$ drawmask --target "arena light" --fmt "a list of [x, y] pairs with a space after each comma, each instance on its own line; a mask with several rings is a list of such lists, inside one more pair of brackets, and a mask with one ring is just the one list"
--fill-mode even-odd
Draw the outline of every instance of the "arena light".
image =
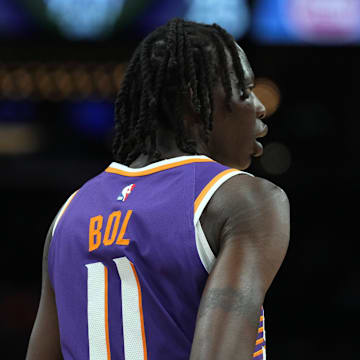
[[188, 20], [210, 24], [217, 23], [225, 29], [237, 39], [238, 39], [244, 35], [248, 29], [250, 24], [250, 11], [246, 0], [187, 0], [189, 7], [184, 19]]
[[92, 98], [113, 99], [121, 84], [125, 69], [125, 64], [107, 63], [32, 63], [18, 64], [14, 65], [10, 64], [0, 64], [0, 99], [32, 99], [56, 101], [69, 100]]
[[112, 94], [113, 90], [112, 84], [110, 76], [106, 70], [102, 67], [100, 67], [96, 70], [95, 70], [93, 74], [94, 84], [97, 90], [98, 94], [102, 97], [106, 98], [110, 96]]
[[48, 14], [53, 21], [57, 24], [61, 32], [67, 37], [71, 39], [96, 39], [105, 36], [113, 27], [122, 10], [125, 0], [53, 0], [43, 0], [46, 6]]
[[0, 94], [4, 97], [10, 99], [15, 99], [16, 97], [16, 93], [13, 78], [11, 73], [7, 72], [4, 72], [0, 78]]
[[121, 82], [123, 78], [126, 68], [127, 67], [123, 64], [119, 64], [115, 66], [113, 70], [113, 80], [115, 88], [119, 88]]
[[33, 153], [39, 150], [40, 146], [40, 140], [38, 132], [34, 126], [30, 124], [22, 124], [4, 123], [0, 123], [0, 155], [9, 155], [26, 154]]
[[65, 68], [58, 68], [54, 73], [54, 75], [55, 83], [58, 89], [60, 94], [59, 95], [60, 99], [65, 99], [71, 96], [74, 88], [73, 82], [72, 78], [69, 73]]
[[21, 68], [14, 70], [13, 77], [15, 82], [17, 86], [18, 91], [21, 98], [25, 98], [29, 97], [32, 92], [34, 91], [34, 87], [33, 80], [29, 73], [27, 69]]
[[271, 116], [278, 108], [280, 104], [281, 99], [281, 95], [280, 90], [273, 80], [266, 78], [257, 78], [256, 81], [256, 85], [254, 91], [257, 96], [263, 103], [266, 109], [267, 116]]
[[39, 93], [41, 94], [44, 99], [52, 99], [52, 94], [55, 90], [54, 85], [50, 72], [45, 66], [42, 66], [35, 70], [35, 84]]
[[360, 43], [360, 4], [359, 0], [333, 0], [329, 1], [323, 0], [256, 0], [253, 13], [252, 32], [253, 36], [261, 43], [276, 44], [299, 44], [336, 45]]
[[79, 67], [72, 73], [74, 80], [74, 82], [77, 93], [84, 97], [88, 97], [93, 91], [93, 81], [92, 83], [89, 73], [84, 69], [86, 68]]

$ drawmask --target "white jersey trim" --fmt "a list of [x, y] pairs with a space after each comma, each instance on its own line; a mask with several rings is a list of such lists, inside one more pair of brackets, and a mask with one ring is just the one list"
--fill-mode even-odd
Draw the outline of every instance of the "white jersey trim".
[[200, 220], [201, 215], [207, 204], [218, 188], [225, 182], [234, 176], [242, 174], [247, 175], [254, 177], [255, 176], [251, 174], [243, 171], [238, 170], [226, 174], [217, 181], [215, 183], [208, 191], [200, 203], [194, 215], [195, 238], [196, 242], [197, 251], [201, 261], [206, 271], [207, 271], [209, 274], [213, 266], [216, 258], [212, 251], [201, 225]]
[[210, 247], [202, 228], [200, 221], [198, 221], [195, 225], [195, 231], [196, 245], [199, 256], [202, 263], [204, 267], [209, 274], [211, 271], [215, 261], [215, 257]]
[[181, 156], [163, 160], [153, 163], [144, 167], [136, 168], [131, 168], [125, 165], [116, 162], [112, 162], [110, 165], [111, 168], [113, 168], [124, 171], [129, 172], [135, 173], [153, 169], [158, 167], [160, 166], [167, 165], [180, 162], [187, 160], [193, 159], [196, 160], [196, 159], [203, 160], [211, 160], [210, 158], [204, 155], [198, 155], [194, 156], [190, 155], [188, 156]]

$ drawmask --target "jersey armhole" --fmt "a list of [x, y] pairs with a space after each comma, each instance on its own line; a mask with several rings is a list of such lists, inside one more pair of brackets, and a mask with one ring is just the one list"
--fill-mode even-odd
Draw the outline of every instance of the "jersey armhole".
[[204, 267], [209, 274], [215, 262], [216, 257], [212, 251], [201, 225], [200, 220], [201, 215], [206, 206], [216, 191], [221, 185], [234, 176], [241, 174], [248, 175], [253, 177], [254, 175], [246, 172], [235, 169], [227, 169], [214, 177], [203, 189], [198, 196], [195, 201], [194, 208], [194, 220], [195, 236], [197, 252]]

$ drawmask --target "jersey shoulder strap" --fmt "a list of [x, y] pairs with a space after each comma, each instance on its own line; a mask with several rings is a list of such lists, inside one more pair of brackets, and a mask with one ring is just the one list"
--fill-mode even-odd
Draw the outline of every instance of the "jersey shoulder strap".
[[200, 218], [206, 206], [218, 188], [229, 179], [236, 175], [242, 174], [250, 176], [254, 176], [252, 174], [236, 169], [225, 166], [215, 162], [200, 164], [196, 164], [195, 169], [195, 186], [194, 209], [194, 223], [195, 229], [196, 245], [201, 262], [209, 274], [215, 261], [215, 257], [210, 247], [200, 223]]

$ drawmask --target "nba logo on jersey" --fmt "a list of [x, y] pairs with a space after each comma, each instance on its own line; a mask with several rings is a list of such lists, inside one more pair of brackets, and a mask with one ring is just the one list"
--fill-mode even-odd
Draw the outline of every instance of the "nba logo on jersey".
[[122, 194], [118, 196], [117, 200], [123, 201], [124, 202], [128, 197], [135, 187], [135, 184], [130, 184], [122, 189], [121, 193]]

